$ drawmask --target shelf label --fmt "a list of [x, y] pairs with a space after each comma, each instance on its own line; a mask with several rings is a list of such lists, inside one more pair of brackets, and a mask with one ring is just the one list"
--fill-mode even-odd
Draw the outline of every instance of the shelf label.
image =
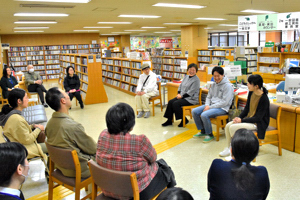
[[96, 55], [96, 62], [99, 63], [99, 62], [102, 63], [101, 56], [102, 55]]
[[187, 69], [187, 61], [185, 60], [181, 60], [180, 63], [180, 68], [183, 69]]
[[88, 61], [89, 63], [93, 63], [94, 62], [93, 57], [93, 55], [89, 55], [88, 57]]

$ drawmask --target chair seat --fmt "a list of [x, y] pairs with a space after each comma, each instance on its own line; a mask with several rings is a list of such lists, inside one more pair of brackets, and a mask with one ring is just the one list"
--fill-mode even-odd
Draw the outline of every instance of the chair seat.
[[157, 96], [153, 96], [149, 98], [149, 102], [150, 100], [159, 99], [160, 97], [158, 94]]
[[277, 130], [276, 127], [268, 126], [267, 130], [265, 131], [272, 131]]
[[[52, 172], [52, 176], [59, 180], [60, 181], [64, 183], [73, 187], [75, 187], [75, 176], [74, 178], [70, 177], [68, 177], [64, 176], [60, 170], [58, 169], [56, 169], [56, 170]], [[81, 182], [87, 179], [88, 178], [89, 178], [88, 176], [87, 178], [83, 178], [82, 177]]]

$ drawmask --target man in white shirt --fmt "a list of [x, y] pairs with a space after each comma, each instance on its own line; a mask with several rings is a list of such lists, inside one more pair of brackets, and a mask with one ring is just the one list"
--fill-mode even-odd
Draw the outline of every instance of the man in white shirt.
[[157, 82], [156, 78], [156, 74], [154, 73], [150, 70], [150, 66], [148, 63], [144, 63], [141, 67], [143, 74], [140, 75], [136, 91], [136, 95], [135, 100], [136, 98], [137, 109], [138, 113], [137, 118], [141, 118], [144, 114], [144, 118], [148, 118], [150, 115], [149, 98], [153, 96], [157, 96], [159, 92], [158, 93], [158, 88], [156, 82]]

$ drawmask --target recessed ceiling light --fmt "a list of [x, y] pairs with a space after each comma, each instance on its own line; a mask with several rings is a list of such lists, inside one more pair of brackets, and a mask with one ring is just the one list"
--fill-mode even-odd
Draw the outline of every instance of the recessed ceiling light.
[[49, 2], [64, 3], [87, 3], [91, 1], [89, 0], [14, 0], [17, 1], [24, 1], [39, 2]]
[[132, 22], [99, 22], [96, 24], [132, 24]]
[[43, 31], [13, 31], [16, 32], [45, 32]]
[[165, 27], [140, 27], [143, 28], [147, 29], [154, 28], [154, 29], [157, 28], [155, 29], [162, 28], [167, 28]]
[[156, 3], [158, 4], [154, 4], [153, 6], [164, 7], [182, 8], [186, 8], [199, 9], [207, 7], [205, 6], [196, 5], [180, 4], [164, 3], [163, 3]]
[[272, 14], [277, 12], [272, 11], [260, 10], [256, 10], [246, 9], [248, 10], [239, 11], [242, 12], [253, 13], [257, 13]]
[[219, 18], [195, 18], [195, 20], [225, 20], [227, 19]]
[[117, 17], [121, 17], [134, 18], [159, 18], [162, 16], [148, 15], [120, 15]]
[[211, 27], [205, 27], [207, 28], [203, 28], [206, 29], [214, 29]]
[[100, 34], [103, 35], [120, 35], [118, 34]]
[[147, 31], [145, 30], [125, 30], [123, 31], [129, 31], [136, 32]]
[[14, 27], [14, 29], [47, 29], [50, 27]]
[[193, 23], [163, 23], [166, 25], [191, 25]]
[[171, 32], [153, 32], [156, 33], [173, 33]]
[[100, 30], [72, 30], [75, 32], [98, 32]]
[[97, 28], [95, 29], [100, 28], [114, 28], [112, 27], [107, 27], [95, 26], [89, 27], [87, 26], [82, 28]]
[[172, 31], [181, 32], [181, 30], [169, 30]]
[[13, 23], [17, 24], [55, 24], [58, 22], [54, 21], [17, 21]]
[[130, 32], [113, 32], [111, 33], [123, 34], [132, 33]]
[[14, 16], [25, 16], [40, 17], [62, 17], [69, 16], [69, 14], [57, 13], [15, 13]]
[[239, 26], [236, 24], [219, 24], [219, 26]]

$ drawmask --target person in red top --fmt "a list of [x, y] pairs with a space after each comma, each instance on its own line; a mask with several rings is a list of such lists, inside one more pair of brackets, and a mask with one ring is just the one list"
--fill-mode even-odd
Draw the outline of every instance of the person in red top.
[[[140, 199], [150, 199], [156, 195], [168, 186], [168, 179], [163, 170], [156, 161], [157, 157], [157, 154], [148, 138], [144, 135], [138, 135], [130, 134], [135, 124], [135, 117], [134, 110], [128, 104], [122, 103], [118, 103], [109, 109], [106, 115], [106, 119], [107, 129], [103, 130], [100, 135], [98, 140], [96, 158], [97, 163], [101, 166], [109, 169], [121, 171], [128, 171], [136, 173], [140, 194]], [[108, 191], [103, 190], [104, 195], [110, 197], [120, 199], [132, 198], [130, 197], [123, 197], [113, 194]]]

